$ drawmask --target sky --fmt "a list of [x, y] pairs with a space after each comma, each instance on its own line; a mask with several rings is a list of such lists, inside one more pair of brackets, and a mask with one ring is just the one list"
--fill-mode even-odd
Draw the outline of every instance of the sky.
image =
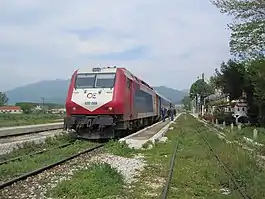
[[220, 65], [221, 61], [229, 59], [229, 32], [226, 27], [230, 19], [222, 14], [207, 0], [78, 0], [1, 0], [0, 5], [0, 91], [5, 91], [16, 87], [43, 80], [69, 79], [74, 71], [79, 68], [90, 68], [102, 66], [114, 66], [127, 68], [134, 74], [154, 86], [165, 86], [181, 90], [188, 88], [196, 80], [197, 76], [203, 72], [209, 77]]

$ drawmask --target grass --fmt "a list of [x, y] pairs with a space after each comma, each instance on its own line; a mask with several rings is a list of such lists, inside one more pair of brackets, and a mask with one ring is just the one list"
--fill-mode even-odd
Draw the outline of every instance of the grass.
[[175, 198], [188, 199], [193, 198], [220, 199], [224, 198], [229, 199], [237, 199], [241, 198], [237, 189], [226, 172], [205, 143], [202, 134], [206, 136], [208, 140], [224, 163], [229, 167], [241, 186], [250, 197], [260, 199], [265, 198], [265, 174], [263, 169], [257, 161], [255, 156], [253, 156], [241, 148], [234, 144], [228, 144], [218, 138], [215, 132], [206, 127], [191, 116], [181, 116], [172, 127], [174, 128], [167, 133], [168, 140], [164, 143], [155, 143], [151, 149], [134, 150], [129, 148], [127, 144], [111, 141], [106, 148], [106, 152], [125, 157], [132, 157], [137, 154], [141, 154], [145, 156], [146, 165], [145, 170], [141, 171], [137, 181], [126, 186], [120, 173], [106, 164], [92, 164], [90, 168], [85, 170], [77, 171], [71, 179], [61, 182], [48, 194], [53, 197], [66, 198], [114, 198], [118, 197], [123, 198], [140, 199], [159, 198], [168, 175], [170, 161], [176, 142], [179, 143], [175, 164], [168, 194], [168, 198]]
[[[0, 177], [0, 181], [4, 181], [6, 180], [22, 174], [47, 165], [55, 162], [74, 154], [79, 151], [95, 145], [95, 143], [93, 143], [85, 141], [76, 141], [71, 145], [64, 148], [56, 149], [32, 156], [27, 156], [23, 158], [21, 159], [23, 160], [17, 160], [10, 162], [6, 164], [0, 165], [0, 171], [1, 175]], [[51, 147], [51, 145], [47, 143], [43, 145]], [[53, 147], [56, 143], [56, 141], [53, 141]], [[28, 148], [23, 150], [27, 152], [28, 152]]]
[[5, 127], [16, 126], [27, 125], [42, 124], [47, 123], [56, 122], [57, 119], [62, 119], [64, 115], [56, 114], [10, 114], [6, 113], [8, 114], [0, 114], [0, 128]]
[[116, 198], [123, 190], [124, 182], [123, 177], [116, 169], [111, 167], [109, 164], [103, 163], [93, 163], [87, 170], [83, 170], [77, 171], [74, 175], [71, 180], [61, 182], [52, 190], [50, 194], [52, 197], [67, 198], [71, 199], [74, 198], [85, 199], [90, 198], [88, 199], [107, 198]]
[[110, 153], [111, 153], [118, 156], [126, 157], [130, 158], [135, 156], [134, 155], [138, 152], [140, 151], [138, 150], [129, 148], [127, 143], [125, 141], [123, 142], [119, 142], [111, 140], [112, 141], [109, 141], [105, 147], [105, 152]]
[[[235, 126], [232, 131], [230, 126], [223, 129], [218, 128], [218, 132], [219, 131], [225, 134], [226, 138], [231, 141], [236, 141], [245, 145], [250, 148], [255, 150], [256, 153], [260, 153], [259, 154], [264, 156], [265, 154], [265, 129], [263, 128], [258, 128], [250, 126], [242, 127], [242, 129], [238, 129], [238, 128], [239, 127]], [[245, 140], [244, 137], [249, 138], [256, 142], [260, 144], [263, 144], [263, 146], [259, 145], [253, 145], [255, 144]], [[253, 137], [253, 130], [256, 128], [258, 130], [258, 134], [257, 139], [254, 140]], [[217, 128], [211, 124], [209, 125], [213, 128]]]
[[[265, 175], [262, 166], [260, 166], [255, 156], [253, 156], [248, 152], [244, 150], [236, 144], [227, 144], [223, 141], [219, 141], [221, 142], [216, 142], [214, 146], [216, 150], [220, 157], [223, 161], [231, 170], [238, 182], [245, 190], [247, 194], [253, 198], [265, 198]], [[230, 182], [227, 178], [219, 180], [226, 186], [231, 189], [235, 188]], [[209, 131], [208, 138], [210, 142], [217, 140], [216, 136], [212, 135]]]
[[[161, 193], [164, 184], [168, 174], [169, 164], [176, 140], [179, 140], [179, 148], [177, 153], [175, 165], [168, 198], [236, 198], [241, 198], [238, 192], [235, 188], [229, 176], [225, 172], [223, 168], [218, 162], [211, 152], [200, 134], [204, 133], [221, 158], [232, 170], [241, 185], [245, 188], [247, 193], [254, 198], [264, 198], [265, 194], [265, 174], [256, 161], [254, 157], [237, 146], [232, 144], [227, 144], [216, 136], [214, 132], [205, 127], [200, 123], [190, 116], [181, 116], [173, 127], [175, 128], [167, 133], [168, 141], [165, 143], [156, 143], [153, 149], [142, 151], [146, 158], [148, 165], [141, 174], [138, 181], [131, 185], [132, 188], [126, 192], [129, 198], [158, 198]], [[226, 189], [229, 190], [228, 196], [221, 192]]]
[[232, 133], [233, 131], [233, 134], [240, 137], [244, 137], [244, 136], [248, 138], [253, 139], [253, 131], [255, 128], [259, 131], [258, 132], [257, 140], [254, 141], [258, 142], [262, 144], [265, 144], [265, 130], [264, 128], [254, 127], [249, 126], [247, 127], [242, 127], [241, 131], [240, 129], [239, 129], [235, 126], [232, 132], [231, 132], [231, 128], [229, 127], [227, 127], [224, 129], [230, 133]]

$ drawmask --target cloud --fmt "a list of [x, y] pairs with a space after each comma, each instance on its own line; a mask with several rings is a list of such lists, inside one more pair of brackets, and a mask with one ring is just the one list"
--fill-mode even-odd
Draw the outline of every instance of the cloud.
[[218, 10], [207, 1], [192, 0], [180, 1], [170, 0], [166, 1], [158, 0], [136, 0], [132, 1], [126, 0], [114, 0], [110, 1], [104, 0], [78, 0], [74, 2], [69, 0], [59, 0], [55, 1], [47, 0], [14, 0], [0, 2], [0, 63], [1, 67], [0, 80], [0, 90], [5, 90], [39, 80], [60, 78], [67, 79], [76, 68], [93, 67], [103, 65], [115, 65], [128, 68], [134, 73], [153, 85], [163, 85], [180, 89], [189, 87], [199, 74], [203, 72], [209, 75], [213, 72], [214, 68], [219, 67], [221, 61], [226, 60], [229, 56], [228, 40], [230, 35], [225, 29], [229, 19], [221, 15]]

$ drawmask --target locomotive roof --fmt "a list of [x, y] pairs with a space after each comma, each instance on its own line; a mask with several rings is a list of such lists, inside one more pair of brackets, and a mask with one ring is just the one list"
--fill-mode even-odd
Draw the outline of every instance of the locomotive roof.
[[[116, 66], [112, 67], [104, 67], [92, 68], [78, 69], [77, 73], [116, 73], [117, 71], [117, 69], [121, 69], [125, 72], [125, 74], [128, 78], [138, 82], [144, 85], [152, 90], [154, 90], [151, 86], [144, 81], [139, 78], [135, 76], [127, 69], [122, 67], [118, 67], [118, 68]], [[96, 70], [98, 69], [98, 71], [94, 71]], [[162, 98], [166, 99], [165, 97]]]
[[165, 100], [171, 103], [172, 103], [172, 101], [165, 97], [161, 94], [159, 93], [155, 90], [156, 94]]
[[149, 89], [154, 90], [153, 87], [152, 87], [144, 81], [137, 77], [132, 74], [128, 69], [124, 68], [122, 68], [126, 76], [130, 79], [140, 83], [144, 85], [149, 88]]
[[88, 68], [80, 69], [79, 68], [78, 73], [94, 73], [96, 72], [92, 70], [97, 69], [101, 68], [100, 69], [100, 71], [95, 73], [116, 73], [117, 69], [116, 67], [97, 67], [99, 68], [94, 67], [96, 68]]

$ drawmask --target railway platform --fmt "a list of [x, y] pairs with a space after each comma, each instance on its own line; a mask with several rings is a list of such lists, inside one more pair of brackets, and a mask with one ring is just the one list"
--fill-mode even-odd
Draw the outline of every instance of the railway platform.
[[0, 137], [3, 137], [17, 135], [26, 134], [30, 133], [43, 131], [54, 130], [61, 128], [63, 128], [63, 122], [55, 122], [53, 123], [42, 124], [32, 125], [20, 126], [10, 127], [6, 127], [0, 128]]
[[[134, 148], [138, 149], [143, 147], [142, 146], [146, 143], [150, 141], [153, 143], [161, 139], [168, 130], [172, 122], [168, 119], [164, 122], [160, 121], [150, 126], [135, 133], [123, 138], [119, 140], [120, 142], [124, 141], [128, 144], [130, 148]], [[180, 113], [175, 117], [174, 121], [182, 114]]]

